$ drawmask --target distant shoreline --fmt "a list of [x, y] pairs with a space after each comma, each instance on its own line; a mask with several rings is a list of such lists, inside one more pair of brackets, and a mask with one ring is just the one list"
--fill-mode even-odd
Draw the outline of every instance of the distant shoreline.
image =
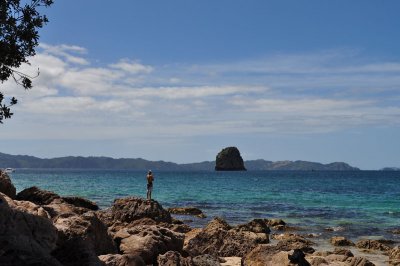
[[[151, 161], [140, 158], [121, 158], [117, 159], [109, 157], [93, 157], [71, 156], [47, 159], [40, 158], [26, 155], [13, 155], [0, 153], [0, 168], [27, 168], [60, 169], [110, 169], [133, 170], [146, 170], [151, 169], [159, 171], [214, 171], [215, 165], [215, 161], [207, 161], [195, 163], [177, 164], [177, 163], [162, 161]], [[284, 170], [301, 171], [359, 171], [360, 169], [343, 162], [336, 162], [325, 164], [316, 162], [302, 161], [280, 161], [274, 162], [261, 159], [256, 160], [248, 160], [244, 162], [246, 169], [250, 171], [280, 171]]]

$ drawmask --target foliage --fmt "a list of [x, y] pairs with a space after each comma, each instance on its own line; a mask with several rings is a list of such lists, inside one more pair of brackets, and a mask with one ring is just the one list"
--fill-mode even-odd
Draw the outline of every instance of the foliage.
[[[2, 83], [11, 77], [18, 84], [27, 89], [32, 88], [32, 77], [17, 70], [23, 62], [29, 64], [28, 57], [35, 55], [35, 49], [38, 45], [39, 36], [38, 29], [42, 28], [48, 21], [47, 17], [39, 13], [38, 9], [41, 7], [48, 7], [53, 4], [53, 0], [28, 0], [24, 1], [16, 0], [0, 0], [0, 80]], [[13, 96], [8, 104], [2, 101], [6, 101], [4, 95], [0, 92], [0, 124], [5, 119], [12, 117], [10, 107], [18, 102]]]

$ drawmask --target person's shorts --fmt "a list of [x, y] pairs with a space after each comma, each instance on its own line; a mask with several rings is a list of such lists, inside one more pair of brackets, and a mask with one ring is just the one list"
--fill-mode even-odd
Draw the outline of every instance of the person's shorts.
[[153, 186], [153, 184], [149, 183], [147, 185], [147, 190], [152, 190]]

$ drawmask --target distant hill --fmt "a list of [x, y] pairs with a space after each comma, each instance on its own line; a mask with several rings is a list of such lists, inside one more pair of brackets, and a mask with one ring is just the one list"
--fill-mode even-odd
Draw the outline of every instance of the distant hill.
[[[56, 168], [79, 169], [120, 169], [147, 170], [149, 169], [161, 171], [165, 170], [172, 171], [214, 171], [215, 161], [206, 161], [198, 163], [180, 164], [162, 161], [150, 161], [140, 158], [133, 159], [131, 158], [124, 158], [116, 159], [108, 157], [76, 157], [72, 156], [47, 159], [43, 159], [32, 156], [22, 155], [12, 155], [0, 153], [0, 168]], [[287, 170], [310, 171], [354, 171], [359, 169], [342, 162], [336, 162], [328, 164], [323, 164], [314, 162], [300, 161], [281, 161], [273, 162], [260, 159], [261, 160], [253, 160], [245, 161], [245, 167], [249, 170]]]
[[383, 171], [400, 171], [400, 168], [396, 167], [386, 167], [379, 170]]

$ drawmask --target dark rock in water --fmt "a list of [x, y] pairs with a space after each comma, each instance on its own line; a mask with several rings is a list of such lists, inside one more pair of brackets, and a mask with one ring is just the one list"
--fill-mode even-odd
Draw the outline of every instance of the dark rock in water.
[[335, 236], [330, 239], [330, 243], [335, 246], [354, 246], [354, 244], [353, 242], [349, 240], [344, 237], [339, 236]]
[[61, 197], [57, 194], [53, 192], [45, 190], [43, 190], [35, 186], [31, 187], [23, 190], [16, 195], [16, 199], [19, 200], [23, 200], [32, 202], [39, 205], [45, 205], [49, 204], [54, 200], [59, 198]]
[[12, 183], [7, 173], [4, 172], [0, 170], [0, 192], [3, 193], [9, 197], [13, 199], [15, 198], [16, 194], [16, 189], [14, 185]]
[[269, 220], [267, 219], [253, 219], [253, 220], [246, 224], [238, 225], [235, 229], [239, 231], [250, 231], [256, 233], [263, 233], [268, 234], [271, 232], [268, 226]]
[[172, 214], [185, 215], [192, 215], [201, 218], [206, 218], [206, 216], [200, 209], [193, 207], [178, 207], [174, 208], [170, 208], [169, 207], [168, 212]]
[[215, 170], [218, 171], [246, 171], [243, 160], [238, 149], [235, 147], [226, 147], [228, 148], [224, 148], [221, 152], [220, 151], [216, 157], [216, 163]]
[[110, 210], [111, 212], [111, 218], [115, 221], [124, 222], [128, 223], [144, 218], [150, 218], [157, 222], [164, 222], [171, 223], [172, 219], [170, 213], [164, 209], [156, 200], [148, 201], [144, 199], [135, 197], [127, 197], [129, 198], [116, 199], [113, 204]]
[[78, 197], [62, 197], [62, 198], [64, 201], [77, 207], [80, 207], [85, 208], [91, 210], [99, 210], [99, 208], [97, 204], [91, 201], [84, 198]]

